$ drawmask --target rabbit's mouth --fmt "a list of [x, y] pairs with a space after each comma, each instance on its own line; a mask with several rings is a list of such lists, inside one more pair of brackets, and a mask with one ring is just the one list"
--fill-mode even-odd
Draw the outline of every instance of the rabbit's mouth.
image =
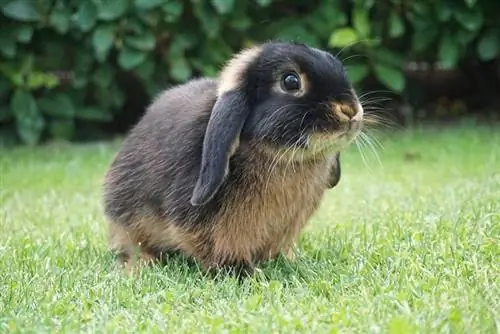
[[344, 129], [330, 133], [321, 133], [311, 134], [308, 138], [307, 152], [308, 150], [311, 155], [329, 155], [346, 149], [355, 139], [361, 131], [362, 127], [362, 122], [354, 122], [348, 124]]
[[307, 141], [306, 150], [310, 151], [312, 155], [321, 154], [331, 154], [345, 149], [360, 133], [363, 127], [363, 119], [364, 111], [360, 103], [356, 101], [353, 105], [345, 105], [333, 103], [331, 105], [332, 114], [336, 117], [336, 125], [334, 129], [329, 131], [317, 132], [312, 133], [308, 136]]
[[356, 102], [353, 107], [344, 105], [335, 104], [331, 103], [332, 114], [336, 116], [336, 126], [330, 130], [313, 132], [307, 135], [298, 146], [310, 157], [323, 156], [328, 156], [334, 154], [347, 148], [356, 138], [360, 134], [363, 127], [363, 109], [360, 103]]

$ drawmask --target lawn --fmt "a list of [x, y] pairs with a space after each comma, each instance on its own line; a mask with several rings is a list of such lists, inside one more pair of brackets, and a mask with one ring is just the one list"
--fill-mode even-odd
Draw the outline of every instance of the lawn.
[[139, 277], [128, 277], [116, 270], [106, 244], [106, 226], [102, 214], [100, 184], [105, 171], [120, 142], [71, 145], [59, 143], [37, 148], [0, 149], [0, 331], [5, 332], [135, 332], [290, 333], [294, 332], [315, 333], [355, 332], [360, 333], [497, 333], [500, 329], [500, 135], [499, 126], [461, 125], [452, 127], [382, 133], [377, 137], [384, 147], [377, 149], [380, 161], [364, 147], [365, 160], [354, 144], [343, 156], [343, 177], [338, 186], [327, 193], [323, 203], [299, 241], [296, 262], [290, 263], [282, 259], [262, 265], [256, 276], [241, 283], [231, 277], [207, 278], [193, 265], [177, 258], [165, 267], [154, 267], [142, 272]]

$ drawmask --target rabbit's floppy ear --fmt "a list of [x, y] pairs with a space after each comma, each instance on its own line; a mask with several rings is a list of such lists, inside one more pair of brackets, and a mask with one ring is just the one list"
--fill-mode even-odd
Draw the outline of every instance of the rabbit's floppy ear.
[[227, 175], [229, 171], [229, 159], [239, 144], [239, 136], [248, 114], [248, 108], [244, 91], [232, 91], [224, 94], [215, 103], [210, 120], [209, 120], [203, 144], [201, 168], [198, 179], [191, 198], [191, 204], [196, 206], [205, 204], [212, 199]]
[[339, 183], [341, 176], [341, 170], [340, 153], [337, 153], [331, 166], [329, 167], [331, 168], [329, 177], [328, 182], [328, 188], [333, 188]]
[[245, 77], [245, 73], [250, 63], [257, 57], [259, 49], [253, 47], [239, 54], [231, 60], [221, 74], [218, 92], [218, 98], [214, 104], [204, 137], [201, 166], [200, 172], [190, 201], [192, 205], [197, 206], [204, 205], [214, 197], [229, 172], [229, 160], [238, 147], [240, 134], [250, 111], [247, 101]]

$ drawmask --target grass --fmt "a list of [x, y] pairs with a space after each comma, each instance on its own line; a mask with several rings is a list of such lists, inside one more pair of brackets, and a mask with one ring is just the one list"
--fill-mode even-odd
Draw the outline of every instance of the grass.
[[258, 276], [241, 284], [229, 277], [207, 278], [195, 267], [181, 260], [175, 260], [165, 268], [156, 267], [146, 270], [137, 278], [130, 278], [115, 270], [106, 243], [106, 227], [101, 210], [100, 181], [119, 143], [77, 145], [53, 144], [38, 149], [20, 148], [0, 151], [1, 180], [0, 201], [0, 331], [5, 332], [33, 333], [50, 332], [159, 332], [255, 333], [278, 332], [330, 333], [343, 332], [372, 333], [494, 333], [500, 331], [500, 132], [493, 126], [462, 125], [457, 127], [396, 132], [381, 137], [384, 149], [378, 151], [382, 165], [368, 155], [366, 165], [354, 145], [343, 156], [343, 177], [338, 187], [328, 192], [321, 207], [300, 239], [296, 264], [282, 259], [262, 265]]

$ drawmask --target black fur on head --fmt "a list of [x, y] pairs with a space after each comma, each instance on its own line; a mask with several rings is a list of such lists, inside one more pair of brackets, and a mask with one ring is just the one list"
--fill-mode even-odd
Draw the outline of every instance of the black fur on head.
[[228, 173], [229, 160], [241, 141], [257, 143], [275, 150], [282, 150], [290, 148], [300, 149], [313, 157], [326, 154], [332, 155], [339, 151], [360, 132], [362, 124], [363, 110], [340, 60], [327, 52], [298, 43], [278, 42], [269, 42], [257, 47], [248, 49], [236, 55], [222, 71], [219, 79], [218, 98], [213, 108], [204, 139], [201, 171], [190, 203], [194, 205], [201, 205], [209, 201], [216, 193]]

